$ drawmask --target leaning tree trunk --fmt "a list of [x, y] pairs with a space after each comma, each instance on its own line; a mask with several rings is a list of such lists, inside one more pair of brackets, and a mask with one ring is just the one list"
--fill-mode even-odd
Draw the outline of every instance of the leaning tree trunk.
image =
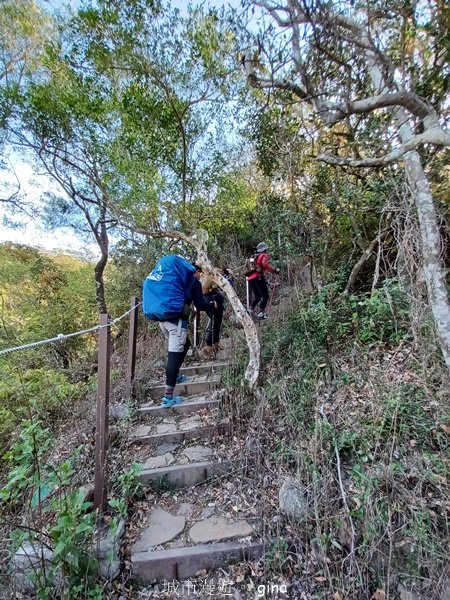
[[[424, 274], [430, 306], [432, 311], [443, 357], [450, 376], [450, 305], [446, 287], [445, 270], [443, 265], [441, 237], [439, 231], [436, 212], [428, 179], [424, 171], [419, 154], [414, 150], [405, 154], [403, 158], [407, 178], [413, 197], [418, 216], [421, 234]], [[398, 129], [398, 136], [402, 144], [409, 142], [414, 135], [406, 111], [400, 107], [393, 107], [388, 109], [393, 116], [394, 122]], [[376, 55], [371, 51], [367, 49], [366, 54], [368, 61], [370, 75], [375, 89], [385, 91], [390, 89]], [[369, 40], [362, 35], [365, 48], [370, 47]]]
[[251, 390], [254, 387], [258, 379], [260, 370], [260, 344], [255, 324], [245, 309], [232, 285], [212, 267], [207, 255], [206, 250], [197, 247], [198, 257], [197, 263], [201, 266], [202, 270], [224, 291], [236, 315], [244, 330], [249, 351], [249, 359], [245, 373], [245, 378]]

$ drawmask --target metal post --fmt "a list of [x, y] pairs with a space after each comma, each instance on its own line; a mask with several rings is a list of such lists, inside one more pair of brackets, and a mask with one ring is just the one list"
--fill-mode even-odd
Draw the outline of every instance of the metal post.
[[139, 301], [137, 297], [133, 297], [131, 300], [131, 308], [129, 324], [129, 336], [128, 353], [127, 374], [126, 383], [127, 381], [126, 395], [127, 399], [131, 399], [134, 389], [135, 368], [136, 362], [136, 346], [137, 336], [138, 314], [138, 307]]
[[95, 441], [95, 474], [94, 497], [94, 508], [99, 509], [102, 513], [106, 508], [107, 504], [106, 483], [106, 460], [108, 445], [109, 400], [110, 382], [110, 335], [109, 316], [106, 314], [100, 314], [100, 321], [99, 339], [98, 360], [98, 383], [96, 428]]

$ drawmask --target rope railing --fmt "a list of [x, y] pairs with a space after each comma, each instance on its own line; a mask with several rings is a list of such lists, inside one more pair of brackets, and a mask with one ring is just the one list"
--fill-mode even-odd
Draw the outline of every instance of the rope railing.
[[[90, 328], [67, 334], [58, 333], [57, 336], [51, 338], [18, 346], [0, 350], [0, 356], [18, 351], [24, 350], [55, 342], [60, 342], [64, 340], [100, 330], [106, 327], [110, 327], [116, 324], [131, 313], [137, 307], [133, 307], [124, 313], [119, 317], [117, 317], [112, 320], [106, 325], [97, 325]], [[140, 302], [136, 305], [139, 306]]]
[[98, 325], [68, 334], [59, 334], [51, 338], [0, 350], [0, 357], [12, 353], [48, 344], [56, 343], [71, 338], [98, 331], [97, 394], [95, 439], [94, 507], [102, 512], [107, 508], [107, 490], [106, 486], [107, 464], [107, 454], [109, 438], [109, 410], [110, 378], [111, 328], [129, 315], [129, 329], [128, 352], [126, 371], [126, 382], [125, 399], [129, 400], [133, 397], [136, 359], [136, 350], [138, 315], [138, 308], [141, 304], [137, 297], [132, 297], [130, 309], [118, 317], [111, 319], [108, 314], [101, 314]]

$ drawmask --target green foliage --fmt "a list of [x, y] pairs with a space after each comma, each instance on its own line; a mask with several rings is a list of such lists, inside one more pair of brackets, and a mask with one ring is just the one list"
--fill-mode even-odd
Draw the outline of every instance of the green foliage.
[[[448, 467], [448, 435], [450, 419], [446, 387], [438, 366], [413, 363], [409, 370], [396, 356], [404, 346], [413, 347], [409, 334], [411, 316], [408, 295], [393, 279], [370, 294], [339, 295], [340, 285], [327, 285], [310, 297], [300, 297], [298, 304], [277, 327], [268, 329], [263, 340], [265, 397], [271, 405], [265, 416], [274, 418], [264, 443], [268, 446], [263, 462], [271, 461], [274, 471], [291, 474], [300, 479], [314, 508], [314, 519], [298, 525], [295, 534], [304, 551], [319, 548], [326, 558], [322, 565], [343, 590], [359, 589], [365, 585], [372, 589], [384, 589], [392, 574], [408, 573], [412, 582], [423, 581], [422, 589], [425, 596], [430, 596], [430, 581], [437, 582], [445, 563], [448, 532], [442, 507], [448, 495], [448, 483], [444, 474]], [[353, 519], [355, 555], [361, 579], [352, 588], [345, 562], [350, 544], [348, 518]], [[343, 487], [350, 512], [344, 519], [341, 505], [335, 506], [336, 490]], [[390, 557], [388, 569], [383, 561], [389, 551]], [[385, 542], [388, 530], [390, 543]]]
[[[89, 548], [95, 528], [95, 514], [91, 511], [92, 503], [85, 501], [85, 491], [81, 489], [70, 490], [70, 484], [76, 471], [77, 453], [72, 458], [55, 465], [45, 461], [46, 454], [53, 443], [48, 429], [44, 429], [40, 420], [23, 421], [20, 439], [13, 444], [10, 451], [4, 457], [10, 466], [9, 474], [5, 485], [0, 493], [0, 499], [10, 507], [15, 506], [29, 498], [32, 512], [36, 519], [42, 519], [44, 515], [47, 522], [44, 534], [34, 527], [12, 530], [10, 535], [13, 552], [28, 541], [35, 549], [44, 541], [46, 546], [52, 549], [51, 563], [45, 571], [37, 569], [30, 575], [36, 586], [38, 598], [47, 598], [51, 587], [63, 577], [63, 585], [68, 587], [68, 597], [78, 597], [77, 591], [81, 581], [94, 582], [96, 571], [96, 563], [91, 557]], [[88, 583], [81, 588], [89, 587]]]
[[0, 491], [0, 499], [5, 502], [17, 503], [17, 502], [23, 491], [35, 485], [39, 475], [36, 470], [36, 466], [50, 446], [52, 442], [48, 429], [43, 429], [41, 422], [22, 421], [22, 438], [11, 445], [11, 449], [2, 458], [12, 465], [7, 482]]
[[[52, 258], [30, 247], [6, 243], [0, 245], [0, 270], [1, 292], [3, 299], [2, 328], [0, 332], [0, 344], [5, 347], [27, 343], [54, 337], [61, 333], [70, 333], [94, 324], [97, 318], [93, 280], [93, 265], [74, 259]], [[40, 351], [40, 356], [45, 360], [56, 351], [62, 365], [67, 366], [71, 359], [90, 343], [89, 337], [69, 339], [59, 343], [49, 350]]]
[[1, 358], [2, 372], [3, 377], [0, 383], [0, 413], [3, 417], [0, 426], [0, 448], [7, 446], [9, 437], [20, 422], [28, 414], [31, 404], [43, 417], [54, 417], [66, 414], [70, 407], [85, 394], [88, 389], [88, 385], [83, 383], [71, 383], [69, 374], [59, 370], [51, 369], [25, 367], [15, 355], [14, 360]]
[[301, 310], [294, 310], [290, 316], [292, 327], [283, 333], [277, 341], [277, 345], [266, 350], [268, 360], [280, 352], [282, 356], [292, 356], [290, 352], [309, 354], [314, 358], [316, 364], [324, 359], [331, 348], [356, 345], [369, 347], [373, 345], [396, 344], [407, 335], [409, 328], [409, 304], [407, 295], [395, 281], [387, 281], [383, 287], [375, 290], [373, 294], [352, 295], [344, 296], [338, 294], [337, 284], [325, 286], [311, 297], [304, 299]]
[[140, 487], [138, 479], [141, 467], [138, 463], [133, 463], [127, 471], [119, 475], [113, 483], [113, 487], [117, 489], [117, 493], [115, 498], [111, 498], [108, 502], [109, 506], [115, 510], [124, 518], [126, 518], [128, 513], [128, 505], [131, 498], [136, 494]]
[[[50, 257], [32, 248], [4, 243], [0, 248], [0, 267], [1, 293], [3, 301], [2, 324], [0, 331], [0, 345], [6, 347], [30, 343], [55, 337], [60, 333], [71, 333], [96, 324], [97, 318], [91, 265], [70, 257]], [[88, 388], [84, 382], [74, 382], [68, 369], [73, 362], [92, 352], [95, 342], [91, 336], [81, 336], [1, 356], [2, 378], [0, 382], [0, 412], [2, 417], [0, 427], [0, 446], [6, 443], [13, 430], [27, 414], [32, 403], [42, 416], [55, 417], [64, 413], [85, 394]]]

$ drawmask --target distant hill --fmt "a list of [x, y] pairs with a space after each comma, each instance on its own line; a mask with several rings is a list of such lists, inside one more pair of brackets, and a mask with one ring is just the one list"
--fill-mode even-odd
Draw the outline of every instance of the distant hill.
[[80, 252], [72, 251], [54, 250], [50, 250], [39, 248], [41, 254], [50, 258], [61, 267], [65, 267], [71, 269], [81, 267], [80, 262], [82, 265], [89, 264], [95, 264], [95, 259], [88, 256]]

